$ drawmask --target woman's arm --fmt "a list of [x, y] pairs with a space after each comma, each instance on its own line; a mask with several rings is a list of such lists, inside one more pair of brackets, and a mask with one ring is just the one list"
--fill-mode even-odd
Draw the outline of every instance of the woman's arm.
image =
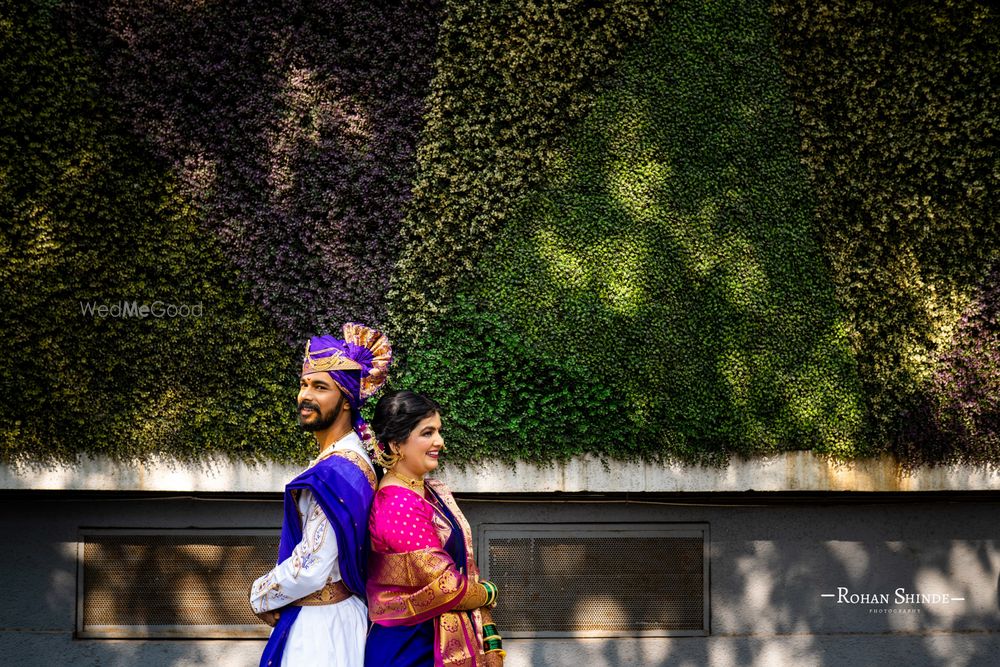
[[[389, 486], [383, 489], [373, 527], [373, 541], [387, 551], [402, 553], [428, 548], [445, 549], [434, 523], [434, 508], [416, 494], [402, 487]], [[459, 610], [473, 610], [495, 602], [495, 594], [478, 581], [478, 571], [468, 578], [465, 592], [454, 609]], [[460, 568], [452, 564], [451, 569], [460, 577]]]

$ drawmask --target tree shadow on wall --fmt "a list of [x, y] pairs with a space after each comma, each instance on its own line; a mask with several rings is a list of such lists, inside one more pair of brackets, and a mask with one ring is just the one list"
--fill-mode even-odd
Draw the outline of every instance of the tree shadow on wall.
[[783, 0], [771, 3], [782, 62], [800, 120], [802, 157], [817, 197], [818, 223], [825, 233], [825, 246], [835, 273], [839, 299], [851, 313], [862, 379], [870, 405], [875, 441], [914, 464], [951, 462], [996, 463], [1000, 454], [1000, 409], [995, 398], [1000, 379], [1000, 322], [984, 313], [1000, 288], [996, 268], [1000, 235], [996, 214], [997, 157], [989, 142], [998, 129], [996, 77], [999, 40], [992, 10], [981, 0], [865, 4], [825, 3], [819, 14], [809, 2]]
[[[111, 105], [94, 83], [96, 65], [81, 53], [84, 36], [67, 32], [62, 10], [21, 2], [10, 10], [11, 46], [0, 53], [0, 68], [12, 75], [2, 115], [5, 139], [0, 146], [0, 160], [11, 167], [4, 169], [0, 239], [4, 255], [0, 296], [1, 356], [9, 361], [0, 372], [0, 458], [43, 462], [56, 458], [71, 460], [84, 451], [128, 458], [163, 450], [190, 459], [213, 449], [254, 459], [265, 448], [274, 457], [294, 455], [303, 435], [294, 431], [290, 397], [280, 390], [296, 366], [273, 326], [252, 307], [214, 239], [205, 234], [174, 181], [111, 115]], [[231, 378], [254, 377], [254, 382], [236, 386]]]
[[277, 540], [275, 536], [175, 535], [168, 533], [164, 535], [91, 535], [86, 541], [84, 561], [84, 618], [88, 625], [127, 625], [176, 627], [207, 626], [262, 626], [249, 607], [247, 597], [253, 581], [272, 566]]
[[[279, 503], [272, 503], [264, 523], [272, 523], [269, 536], [261, 536], [256, 544], [242, 537], [225, 539], [192, 529], [177, 531], [162, 527], [158, 534], [175, 533], [174, 540], [142, 535], [137, 542], [134, 537], [155, 526], [200, 524], [210, 526], [254, 525], [261, 521], [260, 504], [222, 502], [228, 511], [214, 514], [200, 502], [102, 498], [98, 499], [23, 496], [7, 498], [0, 510], [0, 522], [21, 536], [2, 547], [8, 572], [18, 579], [21, 592], [6, 605], [0, 643], [4, 647], [5, 664], [42, 665], [236, 665], [257, 664], [267, 631], [260, 640], [204, 639], [204, 631], [186, 639], [84, 639], [76, 636], [75, 627], [79, 593], [77, 542], [86, 540], [91, 546], [83, 581], [90, 607], [82, 618], [96, 624], [115, 622], [122, 624], [258, 623], [246, 602], [250, 583], [273, 566], [277, 539], [274, 520], [280, 521]], [[115, 539], [79, 528], [80, 523], [93, 520], [136, 527], [116, 532]], [[176, 540], [176, 531], [196, 535], [188, 540]], [[102, 558], [101, 572], [94, 571], [98, 556]]]
[[708, 6], [689, 2], [673, 4], [648, 41], [626, 58], [616, 86], [597, 99], [594, 112], [568, 140], [542, 191], [522, 201], [515, 223], [496, 248], [484, 282], [474, 293], [541, 358], [569, 360], [627, 402], [632, 431], [649, 451], [696, 458], [806, 448], [839, 455], [864, 455], [865, 408], [844, 315], [838, 308], [814, 223], [809, 191], [797, 157], [796, 132], [774, 55], [766, 7], [757, 7], [751, 15], [733, 6]]
[[179, 178], [186, 198], [199, 209], [204, 227], [217, 236], [259, 306], [269, 313], [289, 340], [351, 320], [383, 325], [390, 269], [398, 251], [398, 227], [408, 200], [424, 98], [429, 86], [436, 33], [438, 3], [394, 3], [387, 5], [356, 1], [269, 3], [105, 2], [68, 5], [63, 9], [71, 35], [93, 60], [105, 95], [114, 102], [115, 120], [125, 126]]
[[[984, 506], [966, 522], [955, 522], [955, 507], [932, 502], [895, 505], [818, 505], [810, 503], [766, 508], [726, 508], [724, 517], [712, 519], [711, 570], [711, 631], [708, 637], [657, 639], [561, 640], [559, 644], [530, 639], [531, 665], [562, 665], [696, 667], [702, 665], [743, 665], [764, 667], [779, 664], [832, 667], [849, 664], [896, 664], [967, 667], [992, 664], [999, 643], [1000, 607], [993, 587], [1000, 564], [1000, 547]], [[645, 606], [665, 603], [641, 589], [621, 591], [615, 608], [637, 627], [649, 616]], [[908, 594], [948, 593], [966, 600], [947, 604], [897, 602], [897, 588]], [[890, 603], [859, 604], [837, 603], [841, 586], [852, 594], [886, 594]], [[670, 518], [705, 519], [714, 510], [698, 511], [669, 509]], [[582, 561], [578, 571], [564, 574], [586, 580], [596, 574]], [[664, 510], [652, 510], [640, 507], [633, 518], [657, 513], [662, 521]], [[871, 514], [891, 517], [891, 522], [872, 522]], [[775, 512], [787, 512], [787, 520], [775, 521]]]
[[920, 388], [906, 396], [902, 418], [903, 423], [896, 437], [896, 449], [904, 460], [915, 462], [961, 461], [971, 465], [1000, 461], [1000, 262], [983, 280], [955, 327], [954, 334], [938, 355], [934, 371], [929, 381], [911, 377], [906, 386]]

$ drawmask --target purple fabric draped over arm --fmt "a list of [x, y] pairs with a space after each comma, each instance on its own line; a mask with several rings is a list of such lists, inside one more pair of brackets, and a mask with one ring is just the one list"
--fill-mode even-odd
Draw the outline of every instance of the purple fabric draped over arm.
[[[365, 599], [366, 570], [369, 550], [367, 519], [374, 493], [369, 479], [360, 468], [349, 460], [339, 456], [330, 456], [304, 472], [286, 486], [284, 501], [284, 517], [278, 555], [278, 563], [288, 558], [297, 544], [302, 540], [302, 527], [293, 490], [309, 489], [325, 513], [335, 533], [338, 545], [338, 567], [344, 583], [353, 593]], [[280, 665], [282, 655], [289, 630], [302, 607], [289, 606], [281, 609], [279, 620], [271, 634], [260, 661], [261, 667]]]

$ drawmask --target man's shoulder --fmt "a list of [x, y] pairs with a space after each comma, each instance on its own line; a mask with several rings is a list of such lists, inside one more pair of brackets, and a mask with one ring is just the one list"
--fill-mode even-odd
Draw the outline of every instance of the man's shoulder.
[[377, 480], [373, 466], [365, 456], [353, 450], [346, 449], [344, 450], [338, 450], [334, 451], [330, 459], [338, 459], [348, 462], [359, 469], [364, 474], [373, 492], [377, 487]]
[[330, 456], [314, 465], [304, 475], [314, 474], [323, 475], [336, 474], [340, 476], [352, 475], [360, 472], [373, 492], [376, 488], [377, 482], [374, 470], [365, 457], [360, 453], [350, 450], [336, 450]]

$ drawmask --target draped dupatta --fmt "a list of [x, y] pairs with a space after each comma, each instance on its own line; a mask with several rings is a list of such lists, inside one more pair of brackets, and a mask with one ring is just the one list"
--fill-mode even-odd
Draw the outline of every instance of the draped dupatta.
[[483, 622], [480, 610], [466, 611], [453, 610], [463, 598], [469, 583], [479, 581], [479, 572], [474, 559], [471, 529], [447, 487], [438, 480], [427, 480], [426, 486], [440, 504], [435, 509], [434, 525], [443, 548], [425, 548], [408, 552], [383, 554], [372, 550], [370, 555], [367, 590], [370, 616], [374, 622], [384, 626], [412, 626], [433, 619], [435, 636], [434, 667], [482, 667], [485, 663], [482, 628]]
[[[374, 496], [375, 476], [365, 463], [353, 460], [350, 453], [337, 452], [318, 463], [301, 474], [285, 487], [284, 518], [279, 547], [278, 562], [287, 559], [302, 538], [302, 527], [297, 507], [297, 494], [304, 489], [309, 489], [324, 512], [335, 534], [338, 548], [338, 566], [344, 585], [363, 600], [365, 595], [365, 582], [368, 551], [367, 517]], [[280, 609], [280, 617], [271, 634], [260, 661], [261, 667], [279, 665], [290, 628], [301, 611], [299, 606], [287, 606]]]

